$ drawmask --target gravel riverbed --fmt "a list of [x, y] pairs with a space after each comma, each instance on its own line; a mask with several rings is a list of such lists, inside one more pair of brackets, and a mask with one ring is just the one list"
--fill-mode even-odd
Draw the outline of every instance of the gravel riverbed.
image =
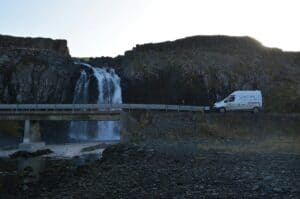
[[300, 198], [300, 155], [292, 154], [242, 152], [244, 153], [226, 153], [213, 150], [201, 150], [190, 152], [172, 153], [172, 145], [166, 151], [156, 147], [144, 147], [134, 144], [118, 144], [107, 147], [100, 160], [92, 161], [87, 164], [75, 165], [74, 160], [54, 160], [49, 162], [46, 168], [42, 173], [39, 182], [24, 187], [20, 186], [13, 191], [1, 194], [3, 198]]

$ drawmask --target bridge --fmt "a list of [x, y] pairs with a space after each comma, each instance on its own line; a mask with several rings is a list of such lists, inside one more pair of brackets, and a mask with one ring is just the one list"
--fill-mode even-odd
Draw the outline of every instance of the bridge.
[[21, 143], [19, 147], [21, 150], [34, 151], [45, 147], [45, 143], [41, 141], [39, 122], [43, 120], [56, 121], [63, 121], [61, 120], [70, 121], [116, 121], [121, 120], [121, 115], [122, 111], [141, 110], [171, 111], [178, 111], [203, 112], [210, 109], [209, 107], [197, 106], [177, 105], [155, 104], [0, 104], [0, 120], [6, 120], [25, 121], [24, 130], [23, 143]]

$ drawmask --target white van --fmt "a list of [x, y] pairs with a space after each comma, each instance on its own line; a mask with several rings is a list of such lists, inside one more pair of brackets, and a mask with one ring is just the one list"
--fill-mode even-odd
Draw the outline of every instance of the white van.
[[239, 91], [235, 91], [232, 93], [227, 97], [221, 101], [215, 103], [213, 109], [218, 110], [221, 112], [230, 111], [246, 110], [255, 112], [259, 112], [262, 108], [262, 94], [260, 90], [253, 90], [255, 91], [249, 90], [241, 90]]

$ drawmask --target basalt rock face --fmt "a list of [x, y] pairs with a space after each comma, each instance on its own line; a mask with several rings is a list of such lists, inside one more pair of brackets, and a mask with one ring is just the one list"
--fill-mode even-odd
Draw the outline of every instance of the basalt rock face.
[[284, 52], [278, 49], [268, 48], [265, 47], [255, 40], [248, 37], [204, 36], [197, 36], [168, 42], [153, 44], [138, 45], [132, 50], [125, 52], [125, 56], [119, 56], [115, 58], [97, 58], [89, 59], [89, 62], [95, 65], [110, 66], [115, 68], [122, 80], [122, 90], [124, 103], [157, 103], [180, 104], [210, 105], [217, 100], [221, 99], [235, 90], [256, 89], [262, 90], [264, 97], [264, 107], [268, 110], [277, 112], [300, 112], [300, 107], [299, 103], [300, 97], [300, 53]]
[[0, 36], [0, 103], [72, 103], [74, 88], [79, 74], [79, 66], [74, 64], [68, 53], [66, 43], [61, 46], [60, 41], [56, 41], [49, 39], [29, 39]]
[[[156, 103], [181, 104], [210, 105], [217, 100], [226, 96], [235, 90], [250, 89], [261, 89], [264, 97], [264, 107], [268, 110], [278, 112], [300, 112], [300, 53], [284, 52], [278, 49], [266, 48], [256, 41], [248, 37], [202, 36], [197, 36], [169, 42], [153, 44], [138, 45], [123, 55], [114, 58], [108, 57], [96, 58], [84, 60], [95, 66], [113, 67], [121, 78], [123, 101], [127, 103]], [[0, 103], [68, 103], [72, 102], [75, 84], [80, 74], [80, 66], [74, 64], [68, 52], [66, 41], [36, 38], [21, 38], [6, 36], [0, 36]]]
[[17, 48], [22, 49], [43, 50], [47, 50], [58, 53], [59, 54], [65, 56], [70, 57], [69, 52], [67, 45], [67, 41], [65, 40], [55, 40], [48, 38], [39, 38], [21, 37], [17, 37], [2, 35], [0, 35], [0, 48], [8, 48], [15, 49]]

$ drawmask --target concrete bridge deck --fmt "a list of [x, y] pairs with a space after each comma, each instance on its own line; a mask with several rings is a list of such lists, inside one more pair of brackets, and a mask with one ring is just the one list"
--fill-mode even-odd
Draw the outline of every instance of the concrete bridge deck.
[[101, 121], [108, 121], [121, 120], [121, 111], [140, 110], [148, 110], [171, 111], [177, 111], [204, 112], [205, 110], [209, 110], [209, 107], [179, 105], [151, 104], [0, 104], [0, 120], [25, 120], [23, 143], [19, 145], [21, 149], [31, 151], [42, 148], [46, 145], [41, 142], [40, 128], [38, 121], [45, 120], [67, 120], [71, 121], [75, 120], [84, 121], [94, 120]]
[[199, 106], [179, 105], [157, 104], [0, 104], [0, 113], [5, 111], [14, 112], [27, 111], [25, 112], [42, 111], [47, 111], [45, 112], [54, 111], [72, 111], [72, 113], [76, 113], [76, 111], [92, 112], [92, 111], [96, 112], [101, 111], [127, 110], [152, 110], [175, 111], [191, 111], [202, 112], [210, 109], [208, 106]]
[[204, 112], [205, 110], [209, 110], [209, 107], [195, 106], [178, 105], [156, 104], [0, 104], [0, 120], [83, 120], [102, 120], [106, 121], [115, 120], [120, 120], [121, 111], [140, 110], [149, 110], [172, 111], [181, 111]]
[[121, 111], [140, 110], [149, 110], [172, 111], [179, 111], [204, 112], [205, 110], [209, 110], [209, 107], [179, 105], [152, 104], [0, 104], [0, 120], [71, 120], [82, 120], [80, 121], [90, 120], [107, 121], [120, 120]]

